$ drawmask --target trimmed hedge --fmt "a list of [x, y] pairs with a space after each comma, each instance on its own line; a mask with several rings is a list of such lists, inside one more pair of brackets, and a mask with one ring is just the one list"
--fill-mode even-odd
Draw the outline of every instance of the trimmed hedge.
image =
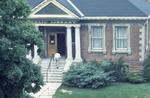
[[69, 86], [73, 87], [86, 88], [99, 88], [104, 87], [108, 85], [114, 81], [115, 81], [115, 79], [112, 74], [114, 73], [113, 71], [105, 72], [105, 70], [101, 67], [96, 64], [92, 63], [94, 64], [78, 63], [80, 64], [72, 65], [70, 69], [66, 74], [65, 72], [63, 84]]

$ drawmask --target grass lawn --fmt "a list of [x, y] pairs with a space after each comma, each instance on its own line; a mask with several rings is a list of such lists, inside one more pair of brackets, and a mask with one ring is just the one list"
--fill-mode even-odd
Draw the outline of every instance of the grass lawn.
[[119, 84], [114, 84], [111, 86], [109, 86], [105, 88], [93, 90], [94, 89], [86, 89], [70, 88], [65, 86], [61, 86], [57, 91], [55, 96], [52, 98], [150, 98], [150, 84], [133, 84], [121, 83], [117, 83]]

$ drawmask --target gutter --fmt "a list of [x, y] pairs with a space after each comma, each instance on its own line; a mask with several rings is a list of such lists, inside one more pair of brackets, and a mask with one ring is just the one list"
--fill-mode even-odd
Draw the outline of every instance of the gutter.
[[[146, 20], [148, 18], [146, 17], [111, 17], [106, 16], [102, 17], [82, 17], [79, 19], [84, 20]], [[150, 18], [150, 17], [149, 16], [149, 18]]]

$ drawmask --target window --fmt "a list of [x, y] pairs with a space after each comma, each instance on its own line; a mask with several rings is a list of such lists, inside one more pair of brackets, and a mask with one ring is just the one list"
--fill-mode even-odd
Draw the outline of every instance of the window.
[[126, 53], [130, 53], [131, 52], [130, 45], [130, 25], [121, 24], [123, 25], [121, 25], [117, 24], [119, 25], [114, 25], [113, 28], [114, 29], [113, 32], [114, 30], [113, 34], [114, 38], [113, 43], [113, 49], [114, 47], [113, 52]]
[[90, 40], [89, 45], [89, 51], [92, 52], [105, 52], [106, 51], [105, 46], [105, 26], [103, 25], [91, 25], [90, 28], [90, 34], [89, 35], [90, 39], [89, 42]]
[[92, 43], [92, 47], [93, 51], [95, 49], [102, 49], [103, 47], [103, 38], [104, 40], [103, 34], [102, 27], [96, 26], [92, 26], [91, 29], [91, 35]]
[[128, 38], [127, 31], [128, 27], [119, 26], [121, 27], [117, 26], [115, 28], [116, 32], [115, 36], [116, 34], [116, 49], [127, 49], [128, 42]]

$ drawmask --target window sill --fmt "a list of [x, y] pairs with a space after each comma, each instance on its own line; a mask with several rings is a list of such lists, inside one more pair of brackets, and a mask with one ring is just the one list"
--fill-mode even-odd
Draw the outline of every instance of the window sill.
[[112, 54], [120, 53], [121, 54], [131, 54], [131, 49], [116, 49], [115, 51], [115, 48], [112, 52]]
[[94, 50], [96, 49], [91, 49], [93, 50], [88, 50], [89, 53], [96, 52], [97, 52], [101, 53], [106, 54], [106, 50], [104, 49], [99, 50], [101, 49]]

